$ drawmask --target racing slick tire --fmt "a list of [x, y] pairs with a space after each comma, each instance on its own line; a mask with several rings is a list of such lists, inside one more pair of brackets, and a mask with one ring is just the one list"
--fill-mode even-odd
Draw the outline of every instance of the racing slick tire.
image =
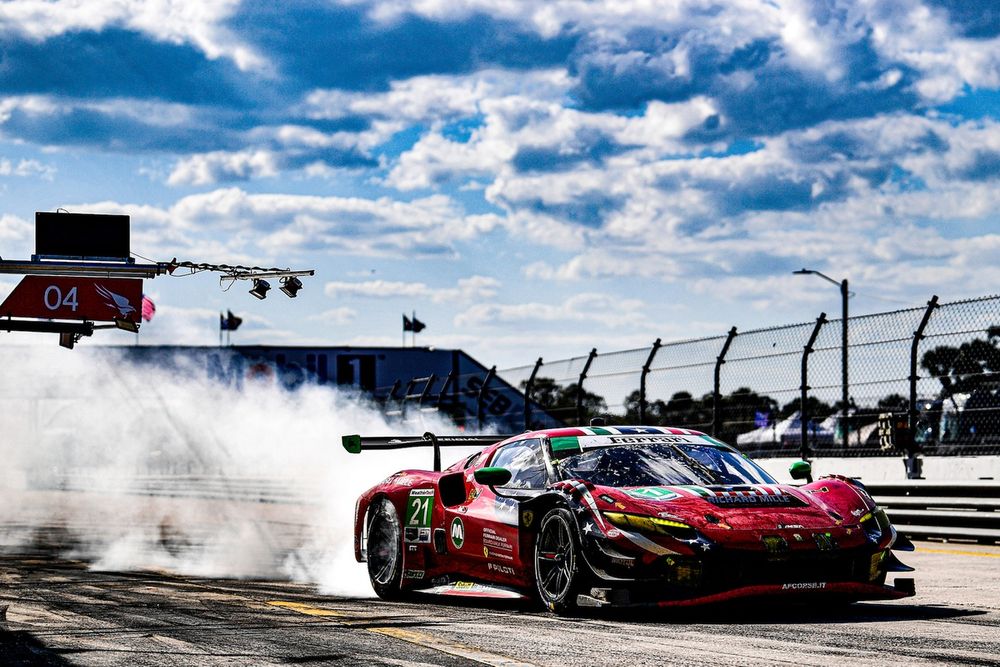
[[548, 511], [540, 522], [535, 546], [534, 561], [536, 590], [542, 604], [555, 614], [566, 615], [573, 613], [577, 608], [577, 594], [580, 588], [582, 576], [582, 560], [580, 552], [580, 541], [576, 521], [570, 511], [560, 506]]
[[369, 516], [366, 548], [368, 573], [372, 587], [380, 599], [397, 600], [404, 597], [401, 588], [403, 555], [402, 550], [402, 529], [397, 513], [392, 503], [385, 497], [369, 510]]

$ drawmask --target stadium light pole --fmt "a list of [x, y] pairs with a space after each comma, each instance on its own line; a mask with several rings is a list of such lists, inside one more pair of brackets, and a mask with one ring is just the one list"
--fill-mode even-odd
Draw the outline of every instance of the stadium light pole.
[[[846, 278], [839, 282], [818, 271], [804, 268], [792, 272], [796, 275], [804, 275], [813, 274], [839, 287], [842, 301], [842, 339], [841, 343], [842, 351], [841, 369], [842, 381], [842, 447], [846, 453], [848, 446], [849, 435], [848, 422], [848, 395], [849, 391], [848, 376], [848, 302], [850, 294], [848, 287], [848, 282]], [[804, 414], [805, 406], [800, 406]]]

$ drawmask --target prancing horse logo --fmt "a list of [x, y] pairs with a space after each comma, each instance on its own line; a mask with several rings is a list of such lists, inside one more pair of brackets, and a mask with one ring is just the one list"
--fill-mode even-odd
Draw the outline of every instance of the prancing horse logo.
[[107, 300], [106, 305], [111, 308], [118, 310], [122, 319], [133, 313], [137, 310], [132, 306], [127, 298], [111, 291], [99, 284], [96, 289], [101, 296]]

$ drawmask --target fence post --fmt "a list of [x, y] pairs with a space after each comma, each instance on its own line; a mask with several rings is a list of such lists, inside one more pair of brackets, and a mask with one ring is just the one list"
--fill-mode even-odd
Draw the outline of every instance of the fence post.
[[590, 353], [578, 380], [578, 385], [576, 402], [577, 418], [578, 425], [583, 425], [584, 418], [583, 409], [583, 402], [584, 382], [591, 365], [594, 359], [597, 355], [597, 351], [594, 347]]
[[397, 378], [392, 385], [384, 400], [382, 407], [384, 413], [395, 408], [394, 404], [399, 400], [396, 394], [402, 382]]
[[728, 333], [727, 338], [720, 353], [717, 358], [714, 370], [713, 395], [712, 436], [717, 438], [721, 423], [721, 366], [725, 363], [725, 359], [731, 344], [737, 333], [737, 327], [733, 326]]
[[804, 348], [801, 365], [801, 386], [800, 409], [800, 420], [801, 434], [800, 455], [803, 460], [808, 460], [809, 453], [808, 434], [808, 411], [806, 407], [808, 390], [808, 359], [813, 350], [813, 346], [821, 328], [826, 322], [826, 313], [820, 313], [810, 337]]
[[451, 370], [446, 377], [443, 385], [438, 395], [436, 407], [439, 409], [447, 391], [453, 380], [455, 374], [455, 370]]
[[524, 393], [524, 427], [526, 431], [531, 430], [531, 404], [533, 388], [537, 373], [544, 361], [541, 356], [537, 360], [531, 373], [525, 384]]
[[646, 411], [647, 407], [646, 388], [646, 379], [655, 356], [662, 345], [660, 338], [657, 338], [654, 342], [645, 363], [642, 368], [640, 378], [639, 415], [639, 425], [646, 425]]
[[418, 400], [418, 409], [422, 410], [425, 401], [437, 379], [436, 374], [432, 373], [427, 377], [427, 382]]
[[484, 424], [484, 401], [488, 385], [494, 376], [497, 367], [494, 364], [487, 372], [477, 396], [477, 418], [478, 428], [482, 431]]
[[909, 385], [908, 418], [908, 425], [911, 436], [915, 436], [915, 430], [917, 418], [917, 382], [919, 378], [917, 374], [917, 359], [920, 341], [924, 338], [924, 331], [934, 310], [938, 305], [938, 296], [934, 294], [927, 304], [927, 307], [917, 329], [914, 333], [911, 345]]
[[407, 413], [407, 403], [409, 398], [412, 394], [416, 379], [412, 377], [408, 382], [401, 403], [401, 418], [405, 420]]

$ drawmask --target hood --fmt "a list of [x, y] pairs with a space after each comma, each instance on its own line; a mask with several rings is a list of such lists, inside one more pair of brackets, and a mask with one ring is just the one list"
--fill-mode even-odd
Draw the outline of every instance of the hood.
[[740, 485], [721, 487], [691, 486], [620, 487], [596, 486], [592, 493], [600, 509], [606, 511], [628, 513], [669, 519], [685, 523], [707, 534], [719, 531], [751, 531], [795, 529], [827, 530], [839, 526], [838, 519], [816, 503], [810, 496], [793, 487], [782, 485]]

